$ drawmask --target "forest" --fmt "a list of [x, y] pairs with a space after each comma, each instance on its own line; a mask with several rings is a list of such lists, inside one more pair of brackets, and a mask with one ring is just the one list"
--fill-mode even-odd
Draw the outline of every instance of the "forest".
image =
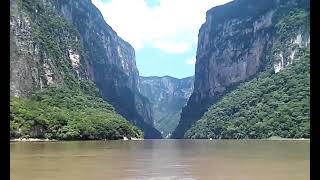
[[143, 138], [143, 132], [139, 129], [131, 124], [124, 118], [115, 112], [114, 108], [100, 97], [97, 90], [92, 82], [83, 80], [71, 89], [65, 86], [53, 86], [37, 91], [28, 99], [13, 97], [10, 98], [10, 138], [45, 138], [61, 140], [113, 139], [119, 139], [124, 137], [130, 137]]

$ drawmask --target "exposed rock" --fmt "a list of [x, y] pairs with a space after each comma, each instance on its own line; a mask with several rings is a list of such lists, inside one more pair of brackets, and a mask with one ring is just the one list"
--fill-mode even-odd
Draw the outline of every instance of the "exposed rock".
[[310, 33], [305, 31], [301, 32], [297, 32], [297, 35], [291, 38], [285, 42], [287, 44], [286, 49], [277, 51], [273, 54], [274, 60], [275, 58], [274, 65], [273, 64], [275, 73], [279, 72], [281, 70], [292, 63], [294, 60], [296, 56], [296, 55], [299, 50], [299, 48], [308, 47], [310, 44]]
[[[73, 28], [69, 25], [62, 27], [54, 23], [56, 21], [64, 22], [58, 18], [53, 16], [48, 18], [50, 11], [44, 10], [38, 6], [32, 6], [38, 2], [31, 1], [11, 0], [10, 3], [10, 95], [21, 97], [28, 97], [34, 90], [45, 87], [51, 84], [57, 84], [64, 83], [67, 75], [70, 76], [75, 77], [75, 71], [71, 69], [65, 70], [61, 64], [69, 64], [70, 62], [67, 52], [69, 48], [73, 48], [74, 51], [82, 53], [82, 48], [73, 45], [80, 43], [80, 37], [72, 31], [64, 28]], [[82, 71], [77, 78], [83, 79], [87, 79], [88, 75], [86, 71]], [[43, 24], [45, 22], [51, 28], [57, 30], [49, 32]], [[31, 7], [26, 8], [26, 5], [30, 5]], [[88, 69], [86, 67], [80, 69]]]
[[31, 132], [30, 133], [31, 137], [42, 138], [43, 138], [45, 134], [45, 130], [43, 126], [41, 125], [35, 125], [37, 126], [33, 126], [31, 129]]

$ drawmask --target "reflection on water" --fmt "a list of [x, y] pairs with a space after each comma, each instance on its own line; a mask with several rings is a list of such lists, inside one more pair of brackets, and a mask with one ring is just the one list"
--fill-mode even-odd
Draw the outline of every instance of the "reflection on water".
[[254, 180], [258, 179], [263, 180], [302, 180], [310, 178], [309, 171], [309, 141], [281, 141], [259, 140], [221, 140], [217, 141], [203, 140], [145, 140], [143, 141], [96, 141], [74, 142], [15, 142], [10, 144], [11, 151], [10, 156], [11, 165], [10, 169], [11, 179], [16, 180], [49, 180], [53, 179], [66, 180], [81, 180], [88, 179], [92, 180], [121, 179], [152, 179], [156, 180], [177, 179], [182, 179], [191, 180], [195, 179], [238, 180]]

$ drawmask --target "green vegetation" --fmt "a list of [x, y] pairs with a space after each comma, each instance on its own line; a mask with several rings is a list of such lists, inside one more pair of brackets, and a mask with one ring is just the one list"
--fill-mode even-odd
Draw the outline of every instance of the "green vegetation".
[[209, 108], [209, 109], [200, 120], [196, 122], [194, 126], [185, 133], [185, 138], [223, 138], [227, 139], [232, 138], [238, 139], [245, 138], [268, 138], [274, 136], [278, 136], [284, 138], [309, 138], [310, 134], [310, 119], [309, 115], [310, 111], [310, 64], [309, 49], [303, 49], [299, 52], [300, 60], [295, 61], [285, 69], [275, 74], [267, 71], [261, 73], [251, 81], [241, 84], [237, 89], [226, 95], [219, 101]]
[[273, 69], [273, 64], [280, 62], [279, 54], [283, 54], [284, 57], [288, 57], [293, 50], [298, 50], [298, 45], [292, 42], [293, 38], [296, 38], [299, 33], [303, 36], [309, 36], [310, 26], [310, 0], [284, 0], [279, 2], [280, 3], [275, 12], [272, 20], [274, 32], [277, 38], [273, 45], [270, 56], [269, 54], [264, 61], [264, 69]]
[[175, 112], [164, 112], [159, 109], [154, 108], [153, 110], [154, 112], [154, 119], [157, 119], [157, 121], [155, 124], [155, 128], [162, 132], [162, 135], [164, 138], [171, 134], [177, 126], [179, 122], [180, 116], [181, 111]]
[[22, 99], [14, 97], [11, 97], [10, 102], [10, 138], [16, 138], [21, 137], [26, 138], [30, 137], [43, 138], [50, 138], [62, 140], [106, 139], [118, 139], [124, 136], [129, 137], [137, 137], [142, 138], [143, 134], [141, 130], [132, 125], [121, 116], [117, 114], [112, 106], [104, 101], [98, 96], [98, 92], [92, 82], [86, 81], [79, 81], [77, 89], [71, 89], [64, 86], [52, 86], [37, 92], [29, 99]]
[[287, 0], [285, 1], [281, 1], [279, 7], [279, 8], [276, 12], [274, 17], [273, 20], [275, 23], [276, 30], [277, 34], [280, 38], [281, 42], [285, 43], [285, 41], [289, 40], [289, 38], [294, 36], [294, 35], [300, 31], [305, 31], [305, 32], [309, 31], [310, 27], [310, 1], [306, 0], [305, 1], [297, 0]]
[[[72, 87], [77, 81], [75, 77], [77, 76], [73, 69], [66, 52], [69, 49], [75, 51], [83, 58], [85, 55], [83, 51], [83, 47], [80, 41], [80, 35], [78, 31], [70, 24], [63, 18], [57, 15], [50, 6], [50, 3], [45, 6], [40, 1], [34, 0], [16, 0], [20, 10], [26, 12], [30, 21], [32, 30], [32, 34], [33, 42], [40, 47], [41, 51], [45, 52], [50, 59], [55, 59], [52, 62], [57, 69], [58, 74], [55, 74], [55, 78], [58, 79], [63, 80], [64, 83]], [[44, 78], [44, 72], [42, 68], [38, 68], [41, 76], [42, 80], [46, 81], [46, 78]], [[42, 66], [44, 60], [40, 60], [39, 66]], [[82, 73], [82, 67], [80, 67], [80, 73]]]
[[277, 34], [278, 34], [281, 40], [285, 40], [292, 36], [293, 33], [298, 31], [297, 30], [297, 29], [306, 28], [308, 28], [309, 24], [310, 14], [305, 11], [299, 10], [295, 10], [297, 11], [293, 11], [287, 16], [286, 16], [279, 20], [279, 21], [276, 25], [277, 30]]
[[[280, 52], [283, 52], [285, 56], [288, 56], [288, 49], [295, 48], [292, 42], [292, 38], [295, 38], [300, 32], [303, 36], [303, 32], [309, 33], [310, 29], [310, 0], [288, 0], [286, 1], [281, 1], [277, 11], [275, 13], [272, 21], [275, 25], [275, 32], [279, 39], [273, 46], [272, 53], [273, 57], [270, 59], [275, 60], [275, 56]], [[275, 62], [271, 61], [271, 65]]]

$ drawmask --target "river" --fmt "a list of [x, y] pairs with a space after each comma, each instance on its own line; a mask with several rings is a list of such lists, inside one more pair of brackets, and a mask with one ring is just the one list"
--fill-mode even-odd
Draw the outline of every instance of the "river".
[[10, 175], [12, 180], [111, 180], [122, 179], [127, 180], [142, 179], [163, 180], [180, 179], [193, 180], [197, 179], [202, 180], [274, 180], [305, 180], [310, 179], [310, 175], [309, 171], [310, 167], [310, 141], [288, 140], [185, 140], [143, 140], [139, 141], [91, 141], [49, 142], [10, 142]]

